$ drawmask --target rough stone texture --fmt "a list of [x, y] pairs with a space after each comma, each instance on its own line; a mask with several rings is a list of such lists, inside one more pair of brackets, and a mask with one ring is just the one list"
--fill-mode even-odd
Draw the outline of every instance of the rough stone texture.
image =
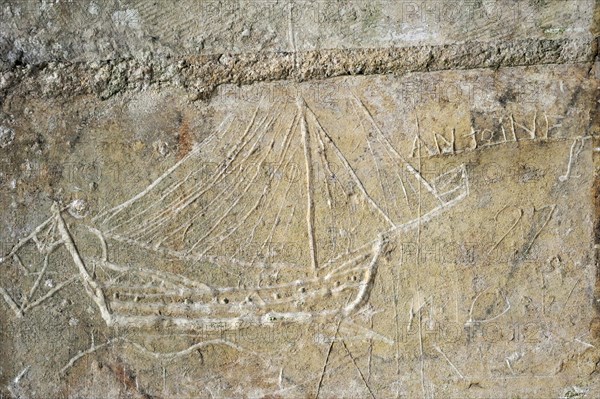
[[277, 1], [254, 2], [204, 1], [155, 2], [151, 1], [0, 1], [0, 297], [0, 398], [201, 398], [260, 397], [493, 398], [503, 397], [594, 398], [600, 396], [600, 320], [597, 246], [600, 242], [599, 125], [597, 20], [599, 10], [594, 1], [397, 2]]
[[593, 38], [594, 0], [563, 1], [559, 0], [543, 1], [532, 0], [520, 1], [398, 1], [378, 0], [372, 1], [300, 0], [291, 2], [278, 0], [182, 0], [175, 3], [165, 0], [149, 2], [144, 0], [70, 1], [3, 1], [0, 28], [4, 34], [2, 49], [7, 64], [35, 64], [51, 61], [97, 61], [127, 57], [144, 58], [145, 54], [178, 55], [299, 51], [348, 48], [378, 48], [451, 44], [468, 41], [489, 42], [529, 38], [544, 39]]
[[71, 97], [76, 94], [95, 94], [103, 100], [125, 90], [143, 90], [150, 86], [171, 87], [181, 87], [187, 90], [191, 100], [207, 99], [219, 85], [230, 83], [237, 84], [249, 84], [264, 81], [288, 80], [303, 81], [349, 75], [402, 74], [409, 72], [457, 69], [492, 68], [544, 64], [592, 62], [597, 54], [597, 44], [595, 40], [583, 39], [563, 39], [558, 40], [523, 40], [514, 42], [486, 43], [469, 42], [465, 44], [378, 49], [322, 50], [299, 53], [281, 53], [226, 54], [138, 61], [134, 59], [87, 63], [50, 63], [36, 68], [28, 67], [16, 68], [3, 74], [0, 87], [8, 98], [14, 89], [19, 89], [18, 96], [23, 96], [33, 92], [49, 97]]

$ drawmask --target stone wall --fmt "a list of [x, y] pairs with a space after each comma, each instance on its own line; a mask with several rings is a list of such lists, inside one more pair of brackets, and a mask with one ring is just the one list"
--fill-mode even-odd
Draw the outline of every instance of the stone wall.
[[598, 76], [598, 5], [594, 0], [399, 1], [271, 0], [90, 1], [0, 0], [0, 398], [595, 398], [599, 396], [600, 332], [597, 255], [598, 229]]

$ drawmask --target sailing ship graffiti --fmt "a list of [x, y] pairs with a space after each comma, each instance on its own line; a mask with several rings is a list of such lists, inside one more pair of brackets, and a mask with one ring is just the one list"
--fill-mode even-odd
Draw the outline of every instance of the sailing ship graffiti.
[[[31, 289], [18, 298], [5, 287], [0, 289], [0, 293], [17, 316], [22, 316], [69, 284], [79, 281], [96, 306], [107, 325], [120, 327], [222, 330], [289, 322], [303, 323], [332, 316], [349, 316], [361, 309], [369, 300], [379, 265], [391, 239], [431, 220], [465, 199], [469, 192], [467, 172], [463, 164], [428, 181], [402, 157], [379, 128], [370, 112], [359, 98], [353, 96], [352, 103], [364, 129], [364, 152], [351, 152], [346, 144], [322, 125], [314, 110], [301, 98], [294, 104], [258, 105], [248, 121], [230, 115], [211, 136], [201, 142], [150, 185], [128, 200], [91, 218], [77, 218], [72, 206], [61, 207], [55, 203], [50, 217], [16, 245], [0, 262], [12, 262], [25, 269], [19, 253], [30, 245], [42, 255], [43, 264]], [[57, 250], [66, 251], [76, 271], [73, 277], [55, 285], [43, 284], [44, 275], [51, 267], [51, 256]], [[301, 243], [302, 250], [295, 254], [277, 251], [266, 258], [259, 254], [273, 243], [291, 240]], [[291, 179], [282, 174], [291, 165], [300, 165], [298, 178]], [[208, 176], [197, 165], [209, 162], [218, 166]], [[119, 254], [132, 252], [130, 258], [115, 255], [115, 248], [127, 248]]]

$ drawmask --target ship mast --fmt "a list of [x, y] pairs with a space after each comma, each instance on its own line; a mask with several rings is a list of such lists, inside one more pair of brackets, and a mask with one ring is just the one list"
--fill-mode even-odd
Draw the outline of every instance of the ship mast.
[[314, 271], [318, 271], [318, 262], [315, 238], [314, 221], [315, 217], [314, 204], [313, 172], [309, 132], [307, 124], [305, 112], [306, 106], [304, 99], [298, 94], [297, 101], [297, 105], [299, 110], [301, 125], [301, 130], [304, 152], [306, 175], [307, 207], [306, 220], [307, 218], [307, 230], [310, 252], [311, 263]]

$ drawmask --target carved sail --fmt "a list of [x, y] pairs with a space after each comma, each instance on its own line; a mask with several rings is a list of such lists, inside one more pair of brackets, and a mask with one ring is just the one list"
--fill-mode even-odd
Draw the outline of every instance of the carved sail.
[[[326, 254], [318, 250], [316, 243], [329, 236], [332, 241], [344, 230], [349, 230], [352, 223], [350, 216], [366, 212], [372, 220], [369, 237], [376, 237], [378, 232], [390, 227], [378, 228], [385, 221], [382, 216], [369, 209], [371, 205], [354, 197], [361, 195], [349, 171], [340, 170], [335, 173], [327, 168], [327, 158], [339, 158], [313, 127], [299, 112], [286, 112], [282, 109], [263, 112], [257, 108], [256, 113], [240, 132], [237, 128], [240, 122], [235, 121], [223, 131], [198, 146], [172, 171], [150, 190], [134, 201], [118, 207], [97, 218], [97, 225], [105, 234], [118, 238], [136, 241], [151, 248], [165, 250], [174, 255], [191, 259], [207, 259], [225, 264], [233, 259], [254, 266], [260, 260], [254, 259], [254, 250], [274, 242], [293, 242], [303, 246], [307, 244], [312, 250], [296, 253], [294, 263], [316, 266], [326, 261]], [[291, 115], [291, 118], [276, 118], [276, 114]]]
[[303, 248], [289, 260], [283, 253], [280, 260], [319, 269], [336, 253], [354, 249], [374, 240], [378, 235], [417, 218], [417, 201], [424, 213], [446, 202], [418, 172], [402, 159], [380, 132], [372, 134], [374, 123], [365, 120], [364, 152], [376, 162], [367, 170], [354, 167], [309, 107], [302, 102], [298, 107], [288, 104], [276, 109], [263, 110], [259, 104], [249, 121], [232, 120], [213, 136], [194, 148], [186, 157], [149, 187], [134, 198], [98, 216], [95, 220], [97, 226], [105, 235], [118, 239], [138, 243], [143, 246], [188, 259], [213, 261], [224, 265], [235, 260], [247, 265], [257, 265], [254, 249], [267, 248], [270, 243], [289, 242]]

